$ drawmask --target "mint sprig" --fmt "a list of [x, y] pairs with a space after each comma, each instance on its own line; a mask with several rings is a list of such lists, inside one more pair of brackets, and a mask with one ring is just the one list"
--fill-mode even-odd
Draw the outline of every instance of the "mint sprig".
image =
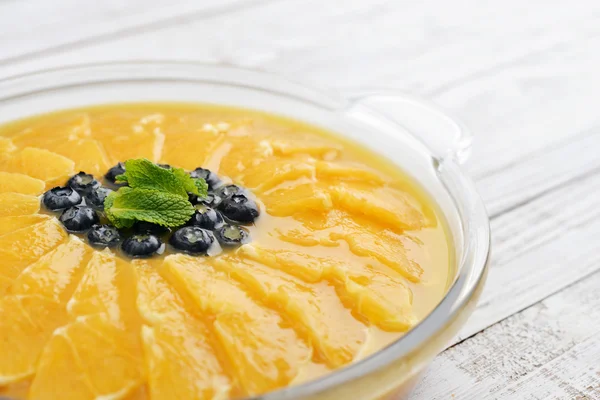
[[156, 190], [181, 196], [187, 198], [189, 192], [199, 196], [205, 196], [206, 192], [200, 193], [193, 179], [182, 168], [163, 168], [146, 159], [132, 159], [125, 162], [125, 173], [116, 177], [117, 182], [126, 182], [130, 187], [135, 188]]
[[[115, 192], [111, 193], [105, 200], [105, 210], [107, 218], [118, 228], [125, 228], [130, 227], [137, 221], [143, 221], [169, 227], [179, 226], [187, 222], [194, 212], [194, 207], [188, 200], [176, 195], [170, 193], [147, 189], [133, 188], [124, 187]], [[110, 207], [106, 208], [107, 202]]]
[[118, 228], [130, 227], [137, 221], [144, 221], [168, 227], [179, 226], [187, 222], [194, 212], [194, 208], [188, 199], [188, 193], [192, 193], [200, 197], [207, 196], [208, 184], [202, 179], [191, 178], [182, 168], [162, 168], [146, 159], [133, 159], [125, 162], [125, 173], [116, 177], [117, 182], [126, 182], [129, 186], [123, 187], [107, 196], [104, 203], [105, 213], [110, 222]]

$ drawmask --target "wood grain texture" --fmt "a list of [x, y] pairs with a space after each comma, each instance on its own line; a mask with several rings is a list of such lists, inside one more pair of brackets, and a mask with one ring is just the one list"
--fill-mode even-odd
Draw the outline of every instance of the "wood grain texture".
[[591, 400], [600, 398], [600, 306], [600, 273], [596, 273], [581, 281], [521, 312], [506, 319], [471, 338], [468, 343], [450, 348], [435, 360], [428, 372], [428, 377], [415, 391], [413, 398], [434, 400], [449, 399], [536, 399], [543, 400], [584, 399]]
[[[594, 324], [588, 333], [585, 316], [597, 302], [573, 289], [592, 290], [600, 268], [600, 156], [600, 11], [599, 1], [533, 0], [478, 1], [338, 0], [145, 0], [90, 2], [74, 1], [0, 0], [0, 78], [33, 70], [83, 62], [160, 58], [225, 63], [267, 70], [314, 85], [338, 89], [379, 88], [406, 90], [431, 98], [461, 117], [476, 135], [473, 157], [466, 168], [473, 177], [492, 217], [493, 263], [480, 305], [453, 343], [458, 343], [440, 355], [414, 397], [418, 400], [445, 399], [525, 398], [597, 398], [597, 371], [600, 334]], [[542, 312], [551, 304], [554, 311]]]

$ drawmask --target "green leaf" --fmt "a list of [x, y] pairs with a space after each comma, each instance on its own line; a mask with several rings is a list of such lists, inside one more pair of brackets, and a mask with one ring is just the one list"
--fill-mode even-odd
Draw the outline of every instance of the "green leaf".
[[203, 179], [199, 178], [194, 178], [196, 179], [193, 179], [198, 192], [198, 196], [203, 198], [207, 196], [208, 192], [208, 186], [207, 182]]
[[105, 200], [105, 212], [108, 219], [118, 228], [130, 227], [136, 221], [144, 221], [164, 226], [171, 227], [180, 226], [187, 222], [194, 212], [194, 208], [191, 203], [187, 200], [187, 193], [185, 199], [176, 194], [150, 189], [124, 187], [115, 192], [111, 193]]
[[131, 188], [138, 189], [154, 190], [165, 193], [173, 194], [187, 199], [188, 195], [184, 183], [181, 178], [175, 174], [172, 170], [162, 168], [147, 159], [133, 159], [125, 161], [125, 173], [119, 176], [119, 181], [126, 181]]
[[186, 192], [192, 193], [196, 195], [200, 195], [196, 186], [193, 178], [191, 178], [189, 174], [180, 168], [173, 168], [172, 172], [180, 182], [181, 185], [185, 188]]

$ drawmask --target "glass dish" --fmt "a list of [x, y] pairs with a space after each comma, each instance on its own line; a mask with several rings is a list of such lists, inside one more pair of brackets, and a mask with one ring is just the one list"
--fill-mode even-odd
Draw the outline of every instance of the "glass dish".
[[258, 396], [254, 400], [335, 400], [344, 398], [353, 400], [396, 399], [406, 398], [422, 372], [458, 331], [472, 311], [483, 287], [490, 253], [489, 223], [484, 206], [472, 183], [462, 172], [459, 165], [468, 157], [472, 137], [461, 124], [433, 105], [402, 93], [377, 91], [373, 92], [334, 93], [312, 89], [266, 73], [224, 66], [187, 63], [139, 61], [133, 62], [88, 65], [43, 71], [0, 80], [0, 123], [37, 114], [61, 109], [116, 102], [164, 101], [212, 103], [258, 109], [291, 117], [318, 125], [354, 140], [390, 159], [419, 182], [437, 203], [446, 219], [454, 242], [456, 263], [454, 279], [442, 301], [427, 317], [400, 339], [372, 355], [335, 372], [313, 381]]

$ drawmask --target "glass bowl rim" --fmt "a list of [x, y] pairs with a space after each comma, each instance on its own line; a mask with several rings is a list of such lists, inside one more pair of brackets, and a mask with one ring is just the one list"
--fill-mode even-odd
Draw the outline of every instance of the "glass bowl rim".
[[[461, 221], [476, 229], [477, 244], [470, 243], [466, 234], [463, 257], [457, 263], [457, 276], [438, 305], [420, 322], [400, 338], [369, 356], [316, 379], [249, 398], [256, 400], [290, 400], [318, 394], [380, 370], [389, 364], [406, 356], [416, 350], [458, 315], [475, 293], [485, 277], [491, 252], [489, 220], [482, 201], [473, 183], [462, 171], [455, 159], [434, 160], [441, 163], [444, 171], [456, 180], [459, 191], [452, 196], [454, 202], [467, 207], [468, 215], [459, 212]], [[150, 59], [77, 64], [44, 69], [10, 76], [0, 79], [0, 104], [21, 97], [52, 90], [59, 90], [74, 85], [78, 86], [96, 82], [115, 83], [126, 81], [166, 79], [176, 81], [210, 82], [214, 84], [226, 84], [244, 87], [248, 89], [266, 91], [316, 104], [321, 107], [334, 109], [352, 100], [341, 93], [315, 88], [298, 83], [271, 72], [266, 72], [224, 64]], [[433, 103], [398, 91], [398, 96], [403, 96], [428, 108], [436, 107]], [[115, 71], [137, 74], [137, 79], [126, 75], [116, 79], [113, 75]], [[438, 107], [435, 112], [442, 112], [459, 126], [464, 127], [462, 123]], [[78, 78], [79, 74], [92, 73], [86, 81]], [[171, 71], [165, 76], [156, 76], [156, 71]], [[389, 120], [385, 114], [371, 110], [384, 120]], [[206, 75], [220, 76], [220, 72], [226, 73], [227, 78], [214, 78]], [[75, 78], [65, 81], [69, 74], [75, 74]], [[261, 80], [262, 84], [256, 84], [255, 79]], [[476, 221], [464, 221], [471, 217]], [[23, 85], [29, 90], [23, 92]], [[40, 87], [41, 82], [48, 87]], [[296, 92], [289, 94], [288, 89]], [[265, 82], [275, 85], [270, 87]]]

